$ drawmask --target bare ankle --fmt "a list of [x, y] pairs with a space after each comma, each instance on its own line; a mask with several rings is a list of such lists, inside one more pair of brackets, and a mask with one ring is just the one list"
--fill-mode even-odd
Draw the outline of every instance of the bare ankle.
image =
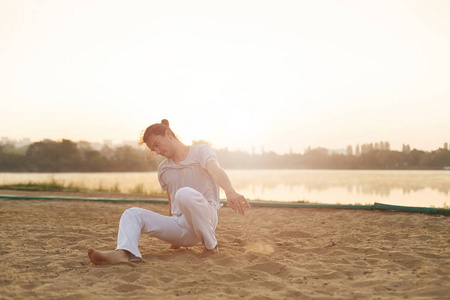
[[200, 257], [203, 258], [210, 256], [219, 252], [219, 249], [217, 244], [216, 247], [212, 249], [207, 249], [206, 246], [201, 254]]
[[122, 262], [127, 262], [129, 259], [129, 252], [125, 250], [109, 251], [103, 252], [93, 249], [89, 249], [88, 251], [88, 255], [91, 262], [97, 265], [101, 265], [116, 264]]

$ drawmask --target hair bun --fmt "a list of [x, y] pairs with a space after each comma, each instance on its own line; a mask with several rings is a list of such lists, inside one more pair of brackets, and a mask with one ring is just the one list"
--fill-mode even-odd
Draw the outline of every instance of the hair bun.
[[167, 119], [163, 119], [162, 121], [161, 119], [161, 124], [165, 125], [165, 126], [169, 127], [169, 121]]

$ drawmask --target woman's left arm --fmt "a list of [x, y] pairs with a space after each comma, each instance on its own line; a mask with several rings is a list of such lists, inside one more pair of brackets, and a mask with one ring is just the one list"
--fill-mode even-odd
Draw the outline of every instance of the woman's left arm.
[[243, 195], [236, 192], [233, 188], [230, 180], [226, 172], [222, 169], [217, 161], [213, 160], [206, 163], [206, 168], [208, 172], [211, 176], [214, 181], [225, 191], [228, 203], [233, 210], [238, 212], [243, 215], [245, 214], [245, 206], [252, 208], [248, 202]]

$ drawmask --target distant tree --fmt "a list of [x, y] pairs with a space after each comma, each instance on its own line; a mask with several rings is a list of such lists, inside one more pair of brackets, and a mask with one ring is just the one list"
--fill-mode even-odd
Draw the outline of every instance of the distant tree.
[[262, 166], [256, 162], [258, 160], [258, 156], [252, 155], [246, 152], [242, 151], [236, 151], [230, 152], [227, 148], [221, 149], [215, 151], [219, 161], [222, 167], [230, 169], [244, 169], [251, 168], [256, 166], [256, 168], [261, 168]]
[[400, 152], [396, 151], [381, 151], [377, 153], [375, 153], [379, 158], [380, 164], [380, 168], [385, 169], [398, 169], [405, 168], [406, 164], [406, 158], [404, 154]]
[[360, 155], [360, 148], [359, 143], [356, 147], [355, 151], [355, 155], [358, 156]]
[[10, 152], [11, 148], [4, 145], [0, 145], [0, 171], [3, 172], [19, 172], [26, 171], [28, 170], [28, 166], [26, 164], [23, 154], [17, 153], [15, 151], [11, 151]]
[[69, 140], [64, 139], [60, 142], [57, 142], [49, 140], [34, 143], [26, 150], [26, 159], [29, 164], [31, 171], [46, 172], [66, 172], [79, 171], [80, 162], [80, 154], [76, 144]]
[[87, 149], [82, 149], [80, 150], [80, 154], [82, 159], [81, 166], [81, 171], [88, 172], [98, 172], [109, 171], [112, 169], [108, 159], [101, 154], [100, 151], [95, 150], [85, 148]]
[[353, 149], [351, 145], [348, 145], [347, 147], [347, 151], [346, 152], [348, 156], [352, 156], [353, 154]]
[[145, 158], [144, 153], [130, 146], [121, 146], [123, 147], [118, 147], [113, 151], [113, 155], [111, 159], [111, 166], [114, 171], [149, 171], [150, 169], [149, 165]]
[[413, 149], [412, 151], [406, 154], [405, 152], [406, 158], [405, 157], [406, 161], [405, 160], [406, 166], [407, 168], [414, 169], [419, 168], [420, 163], [424, 156], [426, 156], [426, 154], [424, 151], [420, 151], [416, 149]]
[[305, 167], [308, 168], [315, 168], [322, 169], [327, 168], [328, 162], [328, 150], [324, 148], [314, 148], [316, 149], [311, 149], [311, 150], [304, 154], [304, 159]]
[[410, 145], [406, 144], [403, 144], [402, 147], [402, 152], [407, 154], [410, 153], [411, 149], [410, 151]]
[[437, 150], [422, 156], [420, 161], [419, 162], [418, 166], [421, 168], [426, 169], [442, 169], [443, 167], [450, 166], [450, 151], [441, 148]]
[[381, 162], [377, 152], [375, 151], [370, 151], [361, 155], [358, 162], [359, 168], [364, 169], [380, 169], [381, 167]]

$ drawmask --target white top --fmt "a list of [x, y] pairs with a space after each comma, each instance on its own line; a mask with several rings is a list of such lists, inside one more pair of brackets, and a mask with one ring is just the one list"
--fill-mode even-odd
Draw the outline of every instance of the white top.
[[181, 213], [175, 200], [175, 195], [178, 190], [183, 187], [190, 187], [196, 190], [202, 194], [208, 202], [212, 204], [215, 208], [220, 208], [220, 190], [218, 185], [209, 174], [206, 169], [206, 163], [209, 161], [218, 161], [215, 152], [206, 144], [190, 146], [187, 158], [177, 164], [171, 159], [166, 159], [162, 161], [158, 168], [158, 179], [163, 190], [164, 191], [169, 190], [171, 201], [171, 209], [173, 215], [180, 215]]

